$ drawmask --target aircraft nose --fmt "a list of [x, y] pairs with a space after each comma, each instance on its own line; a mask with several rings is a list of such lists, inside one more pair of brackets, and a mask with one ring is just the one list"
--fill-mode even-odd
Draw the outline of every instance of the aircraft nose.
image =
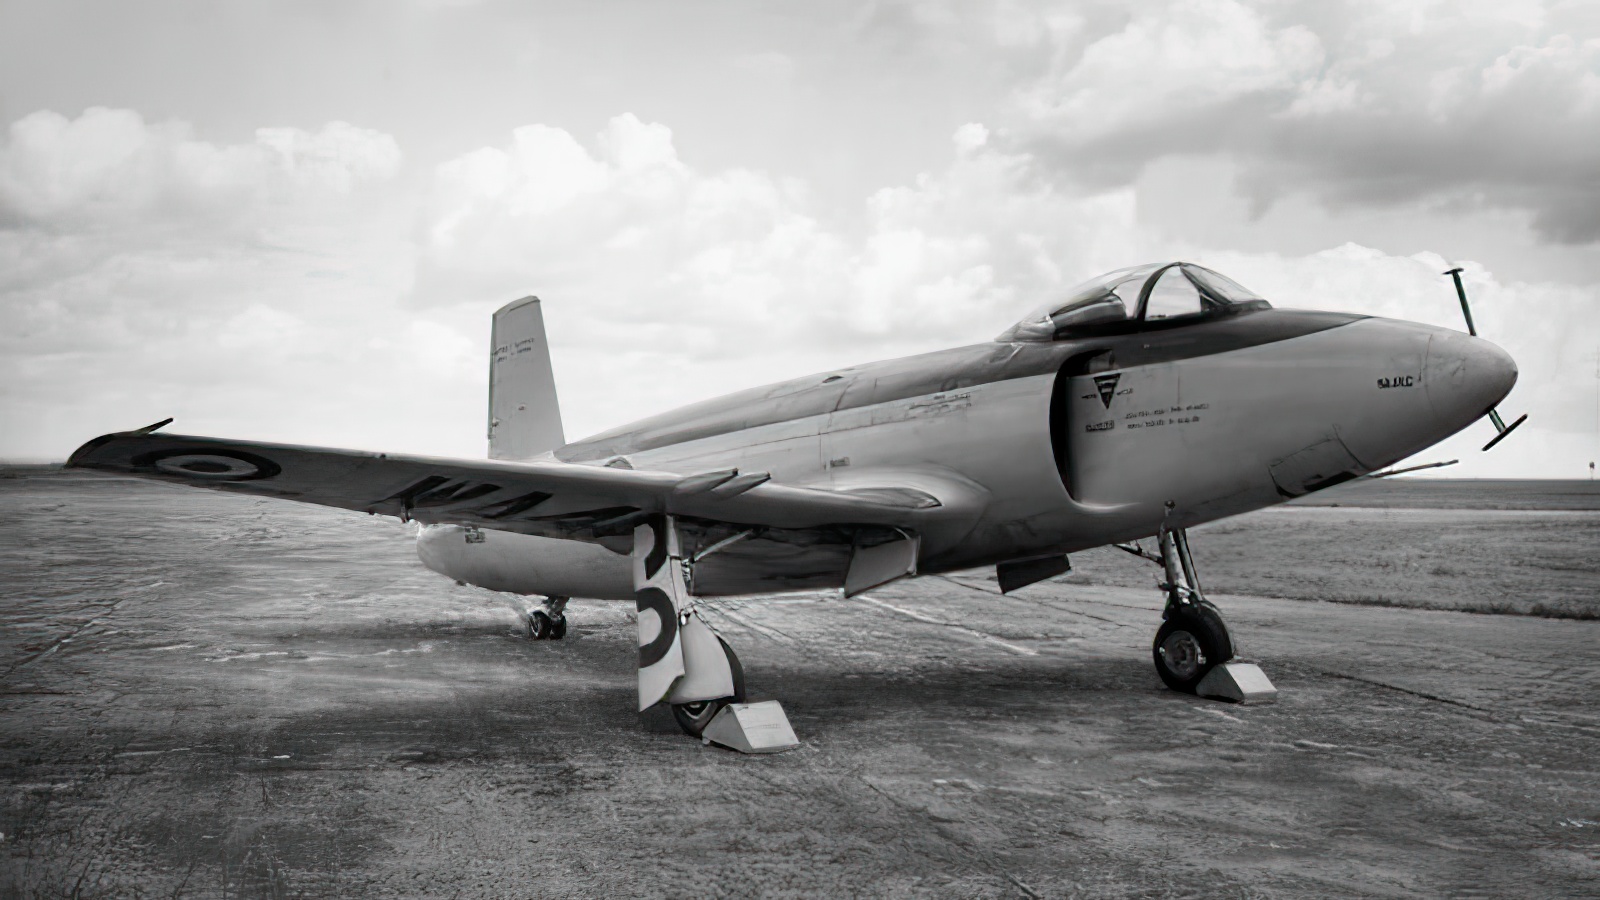
[[1515, 362], [1504, 350], [1486, 340], [1451, 330], [1441, 329], [1430, 335], [1426, 361], [1424, 383], [1428, 398], [1436, 417], [1443, 423], [1452, 427], [1463, 427], [1487, 413], [1507, 396], [1517, 380], [1518, 372]]

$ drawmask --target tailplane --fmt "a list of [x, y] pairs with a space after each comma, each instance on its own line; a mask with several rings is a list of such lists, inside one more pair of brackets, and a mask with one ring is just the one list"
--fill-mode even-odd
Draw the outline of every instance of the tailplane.
[[539, 299], [529, 296], [506, 305], [494, 314], [492, 327], [488, 435], [490, 458], [500, 460], [526, 460], [560, 447], [565, 443], [549, 350]]

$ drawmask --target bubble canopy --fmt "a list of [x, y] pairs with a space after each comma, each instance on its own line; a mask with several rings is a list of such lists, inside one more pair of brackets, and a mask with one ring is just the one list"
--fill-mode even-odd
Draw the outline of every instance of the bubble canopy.
[[1158, 263], [1120, 269], [1085, 282], [1070, 290], [1065, 298], [1042, 305], [998, 337], [998, 341], [1048, 342], [1082, 335], [1137, 330], [1179, 320], [1190, 321], [1270, 306], [1265, 300], [1230, 279], [1203, 267], [1186, 262]]

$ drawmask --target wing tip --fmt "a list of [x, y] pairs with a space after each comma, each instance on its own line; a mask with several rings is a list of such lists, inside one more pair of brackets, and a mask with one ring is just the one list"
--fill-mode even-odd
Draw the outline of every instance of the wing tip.
[[95, 450], [125, 433], [112, 433], [93, 438], [74, 450], [65, 463], [63, 468], [94, 468], [87, 459]]
[[141, 436], [153, 433], [175, 421], [171, 416], [158, 422], [134, 430], [107, 434], [91, 439], [72, 452], [63, 468], [96, 468], [87, 461], [87, 457], [100, 447], [120, 437]]

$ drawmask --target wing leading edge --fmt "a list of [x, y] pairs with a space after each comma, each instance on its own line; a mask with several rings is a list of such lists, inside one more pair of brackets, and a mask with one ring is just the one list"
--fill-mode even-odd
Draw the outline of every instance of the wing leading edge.
[[256, 496], [274, 497], [436, 524], [454, 524], [544, 536], [595, 541], [626, 535], [644, 516], [661, 513], [750, 528], [807, 530], [866, 526], [918, 530], [972, 517], [973, 493], [954, 481], [947, 492], [923, 476], [912, 486], [891, 485], [858, 490], [831, 490], [771, 483], [763, 474], [731, 470], [688, 474], [547, 461], [515, 462], [437, 458], [146, 432], [142, 429], [94, 438], [72, 454], [68, 466]]

